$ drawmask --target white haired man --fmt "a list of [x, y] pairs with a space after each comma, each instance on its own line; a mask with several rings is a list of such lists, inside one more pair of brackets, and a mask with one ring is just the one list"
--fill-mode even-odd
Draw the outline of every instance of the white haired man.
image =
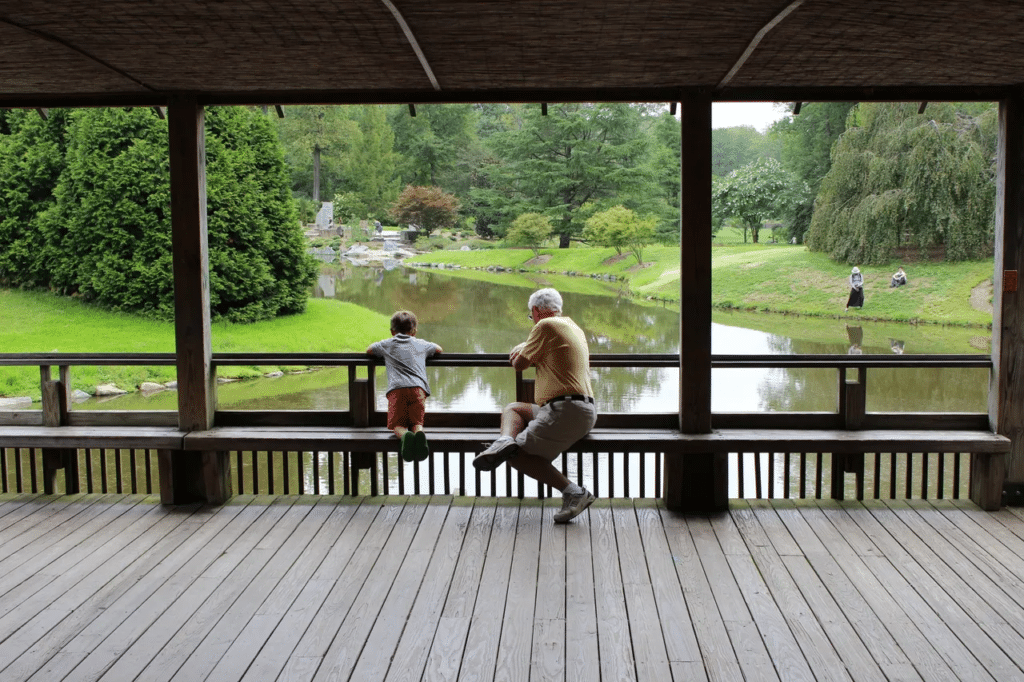
[[534, 325], [526, 341], [514, 347], [510, 354], [510, 364], [519, 372], [531, 366], [536, 367], [535, 404], [518, 402], [509, 404], [502, 412], [500, 437], [474, 459], [474, 467], [488, 472], [505, 462], [524, 474], [563, 493], [562, 509], [553, 516], [556, 523], [566, 523], [587, 508], [596, 499], [590, 492], [567, 479], [552, 463], [565, 449], [586, 435], [594, 426], [597, 414], [590, 380], [589, 349], [584, 333], [572, 319], [562, 316], [562, 298], [555, 289], [548, 288], [535, 291], [529, 299], [530, 318]]

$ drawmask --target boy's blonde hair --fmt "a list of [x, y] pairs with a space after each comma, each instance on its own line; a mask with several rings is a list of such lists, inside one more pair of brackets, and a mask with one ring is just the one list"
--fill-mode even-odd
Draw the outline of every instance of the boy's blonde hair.
[[394, 334], [398, 333], [408, 335], [417, 329], [417, 318], [411, 311], [402, 310], [394, 313], [391, 319], [391, 332]]

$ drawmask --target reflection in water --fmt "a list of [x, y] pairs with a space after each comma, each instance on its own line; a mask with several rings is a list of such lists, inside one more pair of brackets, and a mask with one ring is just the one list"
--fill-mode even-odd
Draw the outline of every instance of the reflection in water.
[[[545, 275], [502, 275], [503, 285], [454, 276], [444, 271], [359, 267], [346, 264], [325, 266], [313, 293], [356, 303], [389, 317], [396, 309], [412, 309], [419, 319], [419, 334], [453, 353], [504, 353], [527, 337], [531, 324], [525, 315], [528, 296], [536, 287], [551, 286], [562, 289], [566, 312], [586, 332], [592, 353], [676, 353], [679, 349], [679, 307], [635, 301], [620, 295], [619, 284]], [[719, 312], [712, 327], [712, 352], [719, 355], [846, 354], [854, 344], [865, 354], [891, 354], [910, 347], [914, 353], [985, 353], [984, 332], [929, 326], [866, 323], [849, 327], [842, 320]], [[793, 411], [835, 411], [839, 386], [835, 370], [803, 369], [717, 369], [712, 371], [712, 409], [717, 412]], [[878, 368], [868, 371], [867, 408], [871, 411], [924, 411], [985, 412], [989, 377], [985, 369]], [[218, 386], [218, 406], [230, 409], [347, 409], [346, 370], [335, 369]], [[674, 412], [679, 406], [678, 369], [595, 369], [593, 384], [602, 410], [612, 412]], [[441, 411], [496, 411], [514, 399], [514, 371], [510, 368], [461, 369], [433, 367], [427, 369], [434, 392], [427, 409]], [[106, 404], [103, 409], [176, 409], [176, 398], [170, 393], [148, 399], [134, 393]], [[378, 409], [386, 409], [386, 398], [378, 391]], [[599, 293], [574, 293], [580, 286]], [[92, 410], [100, 405], [87, 404], [80, 407]]]

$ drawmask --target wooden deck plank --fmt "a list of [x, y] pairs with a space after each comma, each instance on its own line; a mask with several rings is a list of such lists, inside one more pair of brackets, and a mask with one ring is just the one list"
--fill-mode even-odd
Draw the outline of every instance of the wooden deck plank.
[[420, 549], [410, 560], [409, 552], [427, 508], [427, 498], [406, 498], [402, 510], [371, 568], [357, 591], [326, 652], [313, 680], [340, 679], [349, 679], [388, 594], [398, 577], [418, 577], [419, 562], [425, 563]]
[[[908, 579], [901, 569], [910, 567], [914, 562], [900, 562], [904, 565], [898, 569], [891, 558], [884, 555], [884, 549], [878, 547], [870, 554], [865, 554], [862, 559], [868, 568], [888, 590], [894, 601], [914, 621], [921, 632], [933, 645], [946, 664], [955, 672], [959, 679], [985, 680], [992, 679], [991, 675], [974, 655], [972, 644], [983, 648], [987, 643], [987, 638], [979, 627], [959, 628], [954, 621], [959, 615], [945, 593], [933, 588], [934, 582], [929, 578], [921, 577], [920, 582]], [[854, 535], [867, 538], [864, 530], [851, 518], [844, 507], [851, 506], [856, 513], [860, 505], [838, 505], [825, 510], [825, 514], [844, 537]], [[992, 651], [998, 667], [1003, 668], [1010, 661], [997, 651]], [[948, 613], [954, 620], [944, 621], [937, 616], [943, 609], [955, 609]], [[881, 535], [876, 533], [875, 537], [882, 541]]]
[[671, 679], [671, 669], [662, 630], [652, 577], [648, 569], [636, 514], [632, 500], [611, 500], [611, 505], [618, 549], [629, 629], [638, 680], [651, 680], [656, 682]]
[[692, 515], [687, 518], [687, 524], [716, 603], [722, 612], [725, 626], [745, 679], [750, 680], [779, 680], [778, 673], [744, 599], [741, 588], [733, 574], [712, 527], [710, 519], [706, 516]]
[[913, 618], [906, 613], [894, 599], [900, 597], [887, 591], [885, 587], [835, 528], [820, 509], [802, 507], [801, 512], [815, 533], [828, 548], [846, 577], [860, 593], [920, 674], [926, 680], [955, 680], [956, 676], [925, 636], [918, 629]]
[[544, 505], [536, 500], [521, 500], [505, 602], [501, 633], [495, 664], [495, 678], [517, 682], [529, 682], [533, 649], [533, 628], [537, 598], [540, 557], [541, 519]]
[[673, 679], [679, 679], [678, 674], [685, 674], [685, 680], [708, 680], [706, 674], [686, 601], [668, 544], [656, 501], [639, 499], [633, 501], [646, 569], [649, 574], [658, 618]]
[[410, 618], [418, 592], [422, 589], [430, 590], [431, 586], [424, 586], [425, 574], [424, 567], [429, 565], [433, 557], [437, 541], [445, 524], [451, 501], [451, 497], [437, 497], [428, 505], [400, 569], [367, 638], [365, 647], [352, 672], [351, 679], [382, 680], [386, 677], [404, 630]]
[[600, 679], [600, 658], [597, 634], [599, 626], [598, 622], [593, 555], [593, 540], [591, 524], [591, 512], [588, 510], [575, 518], [572, 524], [566, 524], [563, 529], [566, 549], [565, 564], [565, 678], [567, 682], [583, 682]]
[[304, 632], [281, 675], [282, 679], [295, 680], [312, 679], [320, 665], [344, 618], [352, 605], [399, 518], [404, 506], [393, 501], [385, 505], [364, 504], [359, 507], [352, 521], [342, 534], [341, 541], [329, 553], [327, 558], [314, 575], [314, 579], [330, 579], [333, 587]]
[[[77, 499], [66, 502], [54, 500], [45, 506], [39, 524], [33, 524], [34, 516], [30, 515], [7, 530], [11, 533], [5, 533], [2, 542], [3, 553], [0, 557], [0, 596], [34, 573], [40, 565], [44, 565], [56, 555], [53, 548], [67, 536], [77, 531], [83, 521], [93, 518], [102, 511], [102, 506], [93, 507], [104, 495], [75, 495]], [[50, 555], [32, 563], [41, 554], [48, 551]], [[59, 513], [66, 508], [70, 510], [71, 514]]]
[[[130, 550], [119, 557], [119, 562], [123, 560], [124, 569], [112, 576], [102, 588], [69, 613], [42, 638], [15, 657], [14, 651], [5, 651], [0, 660], [10, 662], [9, 668], [0, 668], [14, 679], [27, 679], [101, 614], [114, 607], [126, 594], [146, 588], [156, 589], [160, 569], [166, 569], [174, 565], [175, 560], [184, 561], [185, 552], [175, 552], [190, 537], [204, 528], [195, 515], [199, 505], [190, 505], [166, 514], [160, 524], [153, 527], [147, 542], [134, 542]], [[133, 554], [138, 556], [134, 561], [128, 562]], [[12, 640], [19, 639], [17, 634]]]
[[[305, 585], [309, 585], [312, 593], [325, 597], [330, 588], [321, 581], [313, 580], [311, 576], [352, 517], [358, 503], [346, 503], [338, 498], [321, 499], [309, 510], [296, 533], [267, 565], [190, 656], [173, 679], [209, 679], [222, 675], [223, 665], [235, 670], [231, 679], [239, 679], [254, 662], [252, 657], [265, 652], [263, 646]], [[280, 671], [305, 627], [286, 633], [295, 636], [285, 654], [281, 656], [275, 674]]]
[[63, 569], [53, 566], [52, 571], [61, 571], [58, 575], [44, 576], [42, 587], [0, 619], [0, 660], [10, 661], [19, 656], [39, 639], [38, 635], [47, 633], [66, 617], [74, 613], [111, 582], [117, 580], [117, 575], [101, 569], [109, 562], [128, 568], [159, 539], [161, 531], [170, 532], [182, 520], [162, 514], [156, 505], [157, 499], [153, 497], [148, 503], [138, 505], [120, 518], [128, 517], [137, 510], [136, 521], [115, 534], [112, 538], [76, 561], [72, 571], [70, 563]]
[[[243, 561], [245, 569], [240, 566], [224, 579], [214, 593], [178, 631], [143, 670], [142, 677], [153, 682], [174, 679], [208, 679], [212, 670], [232, 642], [237, 640], [240, 632], [253, 618], [257, 610], [298, 555], [307, 547], [317, 522], [309, 517], [317, 507], [315, 498], [298, 498], [275, 523], [273, 527]], [[254, 655], [258, 648], [253, 648], [250, 655]]]
[[[214, 634], [208, 637], [183, 666], [183, 671], [196, 667], [204, 671], [209, 664], [200, 666], [192, 660], [200, 658], [213, 662], [212, 668], [219, 669], [219, 664], [232, 665], [237, 661], [248, 661], [246, 654], [260, 653], [247, 669], [241, 668], [246, 675], [255, 675], [257, 679], [274, 679], [281, 671], [316, 611], [326, 598], [335, 581], [312, 577], [355, 516], [360, 500], [333, 497], [320, 499], [303, 524], [307, 541], [301, 552], [272, 588], [256, 598], [254, 606], [235, 609], [226, 615]], [[246, 621], [246, 615], [251, 609], [255, 611]], [[268, 582], [272, 583], [275, 577], [267, 575]]]
[[[457, 498], [451, 502], [422, 583], [403, 631], [386, 677], [386, 682], [409, 682], [422, 679], [437, 626], [447, 598], [451, 589], [461, 553], [465, 551], [466, 529], [469, 525], [473, 510], [472, 498]], [[267, 677], [254, 677], [252, 682], [256, 682]]]
[[790, 555], [793, 560], [786, 562], [792, 574], [807, 577], [808, 585], [821, 586], [813, 591], [819, 596], [818, 602], [828, 604], [834, 600], [838, 611], [849, 623], [854, 635], [848, 638], [849, 632], [840, 622], [829, 620], [837, 636], [833, 641], [841, 641], [849, 651], [856, 651], [858, 647], [854, 640], [860, 640], [887, 679], [913, 681], [921, 677], [882, 620], [872, 609], [868, 601], [845, 574], [837, 560], [811, 527], [804, 515], [806, 505], [778, 508], [777, 512], [790, 534], [798, 544], [807, 564]]
[[597, 632], [600, 657], [601, 679], [639, 679], [631, 647], [629, 615], [627, 609], [612, 510], [609, 500], [598, 500], [589, 508], [595, 586], [600, 586], [596, 591]]
[[751, 538], [750, 547], [743, 543], [743, 548], [722, 542], [723, 548], [732, 548], [726, 555], [739, 584], [747, 586], [744, 590], [749, 608], [762, 633], [782, 680], [850, 680], [842, 661], [818, 623], [764, 528], [750, 524], [741, 533], [737, 513], [740, 502], [731, 504], [731, 514], [714, 517], [712, 524], [718, 538]]
[[685, 595], [696, 637], [707, 674], [709, 680], [726, 682], [743, 678], [737, 655], [731, 645], [723, 614], [719, 609], [686, 520], [689, 516], [665, 509], [659, 500], [659, 508], [677, 574]]
[[51, 671], [40, 679], [62, 679], [63, 675], [72, 674], [76, 677], [97, 679], [167, 610], [175, 606], [195, 580], [211, 565], [215, 562], [225, 547], [229, 547], [245, 534], [251, 524], [268, 508], [264, 505], [249, 505], [251, 499], [235, 498], [224, 524], [206, 546], [194, 550], [185, 563], [177, 566], [172, 574], [153, 578], [159, 586], [142, 601], [137, 601], [134, 594], [104, 612], [61, 650], [66, 655], [61, 659], [73, 667], [63, 672]]
[[39, 498], [32, 503], [56, 538], [40, 535], [20, 547], [34, 562], [62, 544], [45, 582], [19, 581], [36, 589], [0, 619], [0, 680], [280, 680], [326, 678], [409, 680], [775, 679], [864, 680], [1018, 679], [1024, 677], [1020, 553], [1024, 548], [1024, 519], [1018, 510], [987, 513], [962, 502], [866, 503], [792, 500], [733, 502], [728, 512], [710, 515], [669, 513], [658, 501], [601, 501], [567, 526], [552, 524], [559, 500], [529, 501], [458, 498], [367, 498], [241, 497], [222, 507], [166, 508], [137, 498], [86, 496], [49, 508]]
[[531, 661], [531, 676], [552, 682], [561, 682], [565, 680], [566, 668], [565, 636], [566, 632], [566, 596], [567, 586], [566, 563], [567, 557], [566, 542], [567, 532], [579, 532], [575, 524], [554, 524], [553, 515], [561, 508], [561, 497], [556, 497], [545, 500], [539, 526], [541, 535], [540, 544], [540, 559], [538, 567]]
[[[231, 545], [217, 557], [143, 633], [133, 633], [131, 642], [105, 671], [101, 679], [117, 680], [127, 678], [134, 671], [146, 671], [164, 647], [171, 647], [171, 657], [161, 662], [166, 666], [168, 661], [180, 663], [179, 653], [187, 656], [198, 644], [202, 637], [274, 555], [278, 546], [288, 538], [295, 525], [281, 524], [296, 498], [270, 498], [266, 507]], [[102, 656], [92, 665], [99, 666]], [[107, 642], [98, 649], [105, 650]], [[249, 505], [256, 512], [255, 505]]]
[[[817, 580], [798, 545], [774, 509], [776, 505], [794, 509], [797, 503], [782, 500], [768, 505], [762, 501], [734, 501], [731, 515], [750, 549], [775, 600], [779, 604], [815, 675], [821, 679], [883, 680], [885, 677], [833, 599]], [[737, 514], [747, 502], [751, 508], [749, 514]], [[786, 554], [779, 554], [779, 548], [785, 549]]]
[[[888, 508], [906, 510], [911, 513], [900, 513], [898, 521], [917, 537], [912, 539], [903, 534], [899, 537], [907, 542], [907, 549], [920, 557], [923, 565], [935, 574], [949, 569], [944, 575], [953, 574], [944, 586], [948, 593], [964, 603], [976, 606], [971, 616], [979, 622], [1000, 623], [1005, 621], [1019, 628], [1024, 628], [1024, 611], [1021, 607], [1021, 600], [1014, 593], [1015, 585], [1024, 590], [1024, 582], [998, 565], [979, 567], [968, 555], [967, 547], [977, 550], [977, 546], [970, 538], [960, 537], [956, 543], [950, 541], [934, 529], [920, 513], [910, 512], [913, 508], [908, 505], [898, 505], [888, 504]], [[890, 526], [898, 528], [891, 516], [883, 517], [890, 521]]]
[[[493, 525], [487, 547], [483, 567], [461, 658], [461, 667], [457, 671], [457, 680], [467, 682], [491, 680], [494, 676], [508, 590], [508, 584], [514, 552], [515, 531], [518, 525], [519, 500], [498, 499], [496, 506]], [[459, 635], [458, 629], [454, 634]]]
[[[925, 506], [916, 503], [911, 505], [927, 524], [929, 529], [935, 532], [951, 546], [956, 547], [965, 560], [975, 567], [1020, 607], [1024, 605], [1024, 570], [1019, 561], [1001, 561], [998, 556], [1004, 548], [986, 533], [977, 532], [967, 533], [956, 525], [949, 517], [950, 513], [940, 511], [930, 502]], [[1024, 621], [1007, 615], [1008, 622], [1024, 629]], [[1019, 607], [1014, 613], [1024, 613]]]
[[115, 496], [91, 505], [97, 512], [89, 522], [76, 531], [65, 536], [16, 569], [1, 581], [7, 585], [17, 581], [19, 577], [26, 578], [0, 595], [0, 633], [4, 633], [3, 618], [27, 601], [29, 610], [37, 603], [48, 604], [60, 590], [61, 585], [74, 585], [113, 550], [101, 548], [110, 541], [115, 549], [119, 540], [140, 517], [155, 510], [151, 503], [138, 509], [141, 498], [128, 500]]
[[487, 498], [475, 501], [461, 552], [458, 559], [452, 584], [442, 610], [434, 635], [423, 676], [423, 680], [457, 680], [459, 673], [483, 572], [484, 564], [497, 511], [497, 499]]

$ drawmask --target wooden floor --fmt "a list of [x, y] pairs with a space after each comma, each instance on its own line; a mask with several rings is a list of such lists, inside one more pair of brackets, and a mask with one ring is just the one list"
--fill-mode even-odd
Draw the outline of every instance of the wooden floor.
[[1024, 522], [1018, 509], [986, 514], [967, 503], [735, 502], [729, 513], [693, 516], [667, 512], [650, 500], [599, 502], [569, 526], [552, 524], [553, 504], [472, 498], [389, 498], [239, 497], [221, 508], [162, 508], [154, 498], [116, 496], [0, 496], [0, 681], [19, 680], [533, 680], [1024, 680]]

